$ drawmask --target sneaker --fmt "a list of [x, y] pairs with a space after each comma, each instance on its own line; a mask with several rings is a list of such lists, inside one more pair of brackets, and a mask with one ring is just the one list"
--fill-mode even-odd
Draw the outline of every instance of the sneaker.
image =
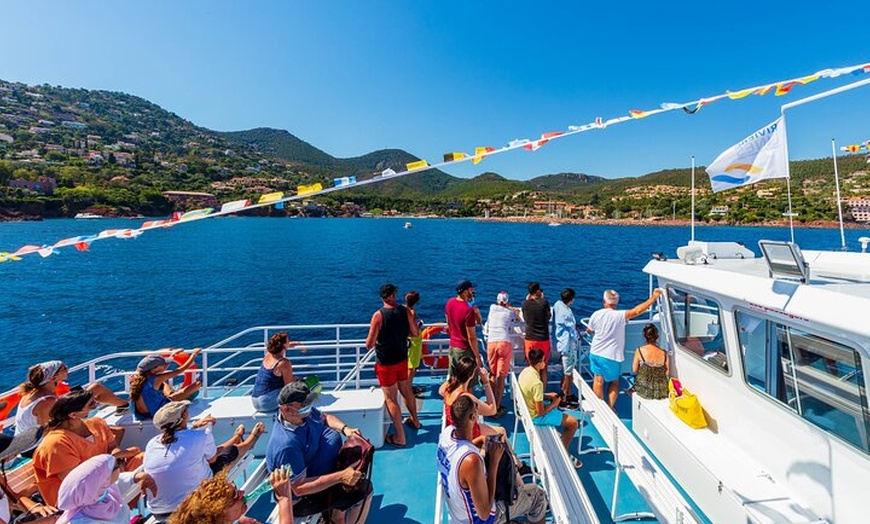
[[412, 390], [415, 397], [420, 398], [424, 397], [428, 390], [428, 388], [421, 386], [413, 386]]

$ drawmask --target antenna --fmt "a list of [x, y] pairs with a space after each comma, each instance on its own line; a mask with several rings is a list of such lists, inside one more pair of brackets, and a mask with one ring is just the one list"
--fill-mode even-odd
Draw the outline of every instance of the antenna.
[[844, 232], [844, 228], [841, 197], [838, 173], [838, 160], [835, 139], [832, 138], [831, 142], [832, 144], [832, 153], [834, 165], [834, 169], [836, 192], [838, 215], [841, 240], [841, 246], [844, 251], [847, 249]]

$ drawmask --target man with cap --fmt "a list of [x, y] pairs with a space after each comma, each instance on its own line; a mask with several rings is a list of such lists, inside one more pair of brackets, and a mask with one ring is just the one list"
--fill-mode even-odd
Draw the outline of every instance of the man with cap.
[[493, 418], [498, 418], [504, 415], [507, 411], [502, 402], [506, 378], [511, 369], [513, 345], [511, 338], [512, 329], [519, 321], [517, 308], [512, 307], [509, 301], [509, 294], [505, 291], [501, 291], [497, 296], [496, 304], [491, 304], [484, 329], [487, 339], [487, 359], [493, 379], [493, 389], [497, 411]]
[[404, 422], [418, 430], [421, 425], [417, 417], [416, 402], [408, 372], [408, 336], [419, 336], [419, 331], [410, 308], [397, 304], [396, 298], [397, 287], [390, 282], [380, 286], [379, 292], [383, 306], [373, 314], [365, 344], [367, 349], [375, 348], [377, 361], [375, 367], [376, 376], [385, 396], [386, 407], [393, 424], [395, 433], [387, 436], [387, 442], [399, 446], [407, 444], [401, 417], [401, 409], [398, 403], [398, 393], [401, 393], [410, 415]]
[[[35, 485], [28, 493], [14, 493], [9, 486], [4, 469], [0, 484], [3, 496], [0, 500], [0, 522], [5, 523], [11, 522], [12, 499], [17, 499], [17, 509], [29, 512], [40, 517], [27, 522], [39, 524], [46, 524], [53, 523], [59, 517], [55, 514], [58, 510], [52, 506], [37, 503], [30, 498], [36, 491]], [[43, 433], [42, 427], [35, 427], [13, 436], [0, 432], [0, 463], [3, 463], [36, 446]]]
[[321, 507], [331, 500], [333, 522], [365, 522], [372, 493], [370, 481], [363, 480], [368, 483], [365, 497], [361, 500], [348, 500], [341, 485], [353, 486], [362, 480], [362, 472], [350, 467], [335, 472], [336, 461], [342, 445], [342, 436], [359, 435], [359, 430], [350, 427], [334, 415], [323, 413], [312, 405], [320, 394], [318, 388], [312, 391], [304, 380], [295, 380], [282, 388], [278, 398], [278, 420], [273, 426], [266, 451], [266, 466], [271, 473], [285, 464], [292, 469], [291, 485], [294, 495], [303, 498], [294, 505], [294, 512], [297, 517], [309, 514], [303, 508]]
[[[482, 366], [482, 362], [476, 332], [477, 316], [473, 308], [474, 296], [474, 286], [470, 280], [462, 280], [457, 283], [455, 297], [449, 299], [445, 307], [445, 313], [449, 335], [449, 364], [448, 375], [452, 374], [452, 369], [455, 363], [463, 356], [467, 356], [473, 359], [477, 364], [478, 368]], [[470, 384], [473, 388], [479, 380], [477, 374]]]
[[147, 500], [148, 508], [159, 521], [165, 521], [187, 495], [194, 491], [203, 480], [210, 478], [250, 450], [265, 431], [263, 423], [259, 422], [255, 425], [248, 438], [244, 439], [245, 426], [239, 425], [231, 439], [220, 446], [216, 445], [211, 429], [216, 422], [214, 416], [207, 416], [196, 421], [188, 428], [190, 400], [170, 402], [159, 409], [151, 420], [160, 433], [147, 443], [143, 462], [144, 469], [154, 480], [158, 489], [157, 495]]

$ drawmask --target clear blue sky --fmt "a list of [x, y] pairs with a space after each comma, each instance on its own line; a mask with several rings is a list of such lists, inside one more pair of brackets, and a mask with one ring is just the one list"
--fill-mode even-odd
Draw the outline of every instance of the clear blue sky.
[[[807, 2], [780, 3], [638, 2], [385, 1], [377, 0], [240, 2], [216, 1], [32, 1], [0, 3], [3, 32], [0, 78], [10, 81], [123, 91], [149, 99], [198, 125], [221, 131], [266, 126], [284, 129], [337, 157], [352, 157], [383, 148], [402, 148], [434, 163], [447, 151], [472, 152], [475, 146], [502, 146], [507, 142], [627, 113], [631, 109], [653, 109], [663, 102], [679, 102], [815, 72], [820, 69], [870, 62], [866, 30], [852, 18], [862, 16], [854, 4]], [[778, 117], [780, 104], [856, 80], [851, 77], [798, 86], [787, 96], [722, 100], [691, 116], [673, 112], [556, 141], [533, 153], [519, 150], [450, 171], [460, 177], [491, 170], [517, 180], [565, 170], [612, 177], [635, 176], [665, 168], [688, 166], [692, 154], [700, 165], [710, 163], [721, 151]], [[842, 143], [870, 140], [870, 86], [794, 110], [787, 118], [792, 159], [829, 157], [831, 137]]]

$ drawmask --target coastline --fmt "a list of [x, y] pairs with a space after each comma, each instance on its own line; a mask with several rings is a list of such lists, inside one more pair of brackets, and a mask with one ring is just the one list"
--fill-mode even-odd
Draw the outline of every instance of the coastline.
[[[689, 220], [681, 219], [582, 219], [535, 217], [500, 217], [482, 218], [478, 217], [473, 220], [484, 222], [531, 223], [570, 225], [598, 225], [688, 227], [692, 224]], [[714, 227], [718, 226], [741, 227], [788, 227], [790, 223], [786, 220], [754, 223], [706, 222], [695, 222], [696, 227]], [[794, 227], [818, 229], [838, 229], [840, 224], [836, 221], [815, 221], [804, 223], [795, 221]], [[857, 230], [870, 229], [870, 223], [844, 222], [844, 228]]]

